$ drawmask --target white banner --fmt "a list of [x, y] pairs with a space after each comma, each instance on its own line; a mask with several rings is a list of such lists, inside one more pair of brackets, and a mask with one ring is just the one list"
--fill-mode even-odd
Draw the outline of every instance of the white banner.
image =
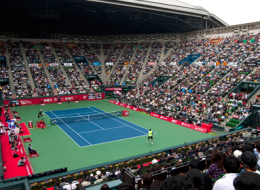
[[195, 66], [196, 65], [202, 66], [203, 64], [203, 62], [195, 62]]
[[169, 65], [177, 65], [177, 63], [175, 62], [170, 62]]
[[74, 64], [70, 63], [64, 63], [64, 66], [72, 66]]
[[228, 62], [228, 64], [226, 65], [231, 66], [237, 66], [237, 62]]
[[106, 65], [113, 65], [113, 62], [106, 62]]
[[33, 63], [29, 64], [29, 67], [38, 67], [40, 65], [36, 64], [31, 64]]
[[59, 66], [59, 64], [57, 63], [49, 63], [49, 66]]
[[161, 62], [161, 65], [166, 65], [166, 62]]
[[215, 67], [216, 63], [217, 62], [208, 62], [208, 65], [214, 65]]

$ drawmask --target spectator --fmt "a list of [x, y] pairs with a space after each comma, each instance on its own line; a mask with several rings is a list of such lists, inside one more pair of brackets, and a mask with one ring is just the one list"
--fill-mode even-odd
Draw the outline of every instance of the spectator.
[[143, 188], [140, 190], [149, 190], [151, 185], [153, 181], [153, 178], [151, 173], [150, 172], [146, 172], [143, 176]]
[[24, 166], [25, 164], [25, 158], [23, 157], [22, 156], [18, 162], [18, 166]]
[[117, 188], [117, 190], [134, 190], [133, 186], [129, 183], [127, 182], [123, 182], [125, 183], [121, 183]]
[[101, 190], [109, 190], [109, 186], [107, 184], [103, 184], [100, 189]]
[[157, 164], [158, 162], [158, 161], [154, 156], [154, 158], [151, 163], [153, 164]]
[[96, 181], [96, 179], [93, 174], [90, 174], [90, 176], [89, 181], [92, 182]]
[[63, 189], [70, 190], [76, 189], [77, 187], [75, 183], [72, 183], [72, 180], [69, 180], [69, 184], [63, 186]]
[[[203, 174], [204, 182], [204, 190], [211, 190], [212, 188], [211, 180], [210, 177], [208, 173], [204, 173], [200, 172]], [[192, 169], [199, 169], [199, 165], [200, 161], [196, 159], [192, 159], [189, 163], [189, 168]]]
[[150, 190], [158, 190], [160, 187], [162, 183], [162, 181], [158, 180], [154, 180], [151, 185], [150, 188]]
[[188, 179], [182, 176], [179, 175], [175, 177], [170, 177], [163, 181], [161, 186], [159, 190], [176, 190], [174, 189], [179, 190], [194, 190], [194, 187], [191, 181]]
[[37, 151], [31, 148], [31, 145], [33, 144], [29, 144], [28, 150], [30, 154], [37, 154]]
[[94, 183], [95, 184], [99, 183], [103, 181], [103, 179], [101, 179], [101, 175], [99, 175], [98, 178]]
[[256, 150], [258, 154], [257, 155], [257, 160], [258, 158], [257, 164], [259, 168], [260, 166], [260, 141], [256, 143]]
[[61, 187], [65, 185], [66, 183], [64, 179], [62, 177], [62, 182], [60, 184]]
[[239, 159], [232, 155], [229, 155], [224, 159], [223, 164], [224, 168], [226, 172], [225, 176], [224, 176], [220, 179], [214, 184], [213, 190], [234, 190], [233, 182], [234, 180], [238, 175], [238, 171], [240, 167]]
[[260, 171], [256, 170], [257, 162], [257, 157], [254, 155], [255, 154], [249, 151], [247, 151], [243, 153], [241, 154], [243, 155], [239, 156], [239, 160], [242, 165], [243, 165], [246, 172], [254, 172], [258, 174], [260, 174]]
[[87, 186], [91, 184], [91, 182], [90, 182], [88, 177], [87, 177], [83, 180], [82, 185], [83, 186]]
[[[221, 153], [216, 149], [213, 149], [211, 156], [211, 164], [208, 170], [208, 173], [212, 179], [217, 180], [221, 175], [225, 173], [223, 165], [223, 161]], [[212, 183], [214, 184], [213, 180]]]
[[58, 181], [54, 187], [54, 190], [62, 190], [63, 189], [63, 185], [62, 187]]
[[186, 176], [189, 180], [193, 182], [194, 188], [197, 190], [204, 190], [204, 177], [202, 173], [197, 169], [190, 169], [186, 174]]
[[260, 188], [260, 175], [259, 175], [255, 173], [250, 172], [246, 172], [242, 174], [241, 174], [237, 177], [235, 179], [233, 183], [235, 190], [259, 190]]

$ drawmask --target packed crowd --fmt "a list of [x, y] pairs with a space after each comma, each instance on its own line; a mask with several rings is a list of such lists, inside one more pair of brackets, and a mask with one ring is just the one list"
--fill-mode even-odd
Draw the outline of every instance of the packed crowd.
[[[136, 181], [138, 188], [158, 190], [174, 189], [197, 190], [247, 190], [248, 188], [256, 190], [260, 188], [260, 174], [259, 169], [260, 165], [260, 142], [252, 143], [245, 141], [241, 135], [240, 137], [217, 142], [209, 144], [206, 143], [197, 145], [195, 149], [190, 148], [186, 150], [182, 149], [179, 153], [174, 153], [158, 160], [155, 158], [148, 167], [141, 166], [129, 168], [133, 173], [137, 173]], [[171, 175], [163, 175], [166, 177], [156, 177], [163, 173], [167, 173]], [[176, 174], [173, 170], [179, 171]], [[187, 162], [184, 160], [190, 160]]]
[[63, 178], [61, 182], [56, 183], [53, 189], [78, 189], [82, 187], [89, 187], [92, 185], [99, 184], [101, 190], [109, 190], [109, 182], [113, 180], [119, 180], [123, 181], [123, 177], [125, 169], [132, 173], [135, 179], [133, 184], [125, 181], [116, 188], [119, 190], [132, 190], [136, 189], [147, 190], [147, 189], [154, 190], [182, 189], [189, 190], [248, 190], [249, 186], [251, 190], [258, 190], [260, 186], [260, 174], [259, 170], [260, 166], [260, 141], [252, 142], [248, 141], [243, 137], [242, 133], [228, 136], [225, 139], [216, 139], [202, 142], [175, 149], [167, 155], [162, 153], [158, 159], [158, 155], [151, 155], [152, 161], [145, 163], [135, 163], [135, 161], [131, 161], [132, 164], [124, 169], [117, 167], [110, 171], [107, 169], [103, 171], [96, 170], [94, 174], [86, 175], [82, 181], [74, 180], [67, 180]]
[[[203, 47], [201, 43], [195, 41], [178, 45], [179, 47], [183, 47], [183, 49], [174, 50], [162, 65], [158, 66], [155, 71], [130, 93], [122, 95], [118, 101], [137, 107], [145, 107], [159, 114], [185, 121], [191, 122], [190, 118], [196, 119], [199, 122], [213, 123], [218, 124], [226, 119], [228, 115], [236, 109], [241, 107], [242, 112], [234, 112], [239, 115], [239, 120], [247, 117], [251, 110], [251, 105], [246, 97], [250, 94], [244, 95], [242, 99], [232, 99], [233, 103], [230, 104], [230, 97], [226, 97], [230, 90], [232, 89], [250, 73], [251, 79], [258, 78], [257, 70], [255, 74], [251, 74], [254, 68], [249, 66], [239, 65], [235, 67], [231, 66], [182, 66], [175, 66], [175, 64], [169, 64], [173, 61], [179, 61], [189, 54], [194, 52], [203, 54], [200, 61], [218, 61], [222, 62], [228, 59], [233, 62], [233, 55], [241, 53], [241, 49], [246, 48], [247, 45], [240, 47], [239, 42], [251, 37], [246, 36], [238, 37], [232, 36], [224, 39], [220, 42], [220, 46], [208, 43]], [[161, 86], [153, 82], [159, 75], [173, 76]], [[256, 42], [249, 45], [251, 54], [256, 46]], [[240, 63], [250, 54], [246, 54], [238, 58]], [[205, 54], [210, 46], [212, 52]]]
[[[76, 88], [74, 89], [79, 93], [89, 88], [85, 83], [82, 77], [77, 68], [73, 63], [73, 61], [70, 57], [69, 53], [63, 46], [63, 44], [52, 44], [52, 45], [55, 49], [55, 51], [59, 59], [61, 64], [63, 65], [67, 75], [72, 85], [72, 88]], [[72, 55], [81, 55], [79, 50], [77, 49], [70, 49]], [[83, 72], [89, 72], [91, 71], [86, 68], [84, 68]], [[72, 65], [68, 65], [65, 63], [68, 63]], [[92, 71], [91, 72], [92, 74]]]
[[23, 45], [25, 50], [26, 58], [30, 68], [31, 73], [35, 86], [35, 92], [39, 93], [38, 94], [43, 96], [48, 95], [53, 93], [51, 90], [51, 88], [47, 75], [44, 71], [43, 66], [44, 63], [41, 62], [39, 54], [36, 48], [36, 44], [29, 42], [24, 42]]
[[118, 49], [119, 47], [123, 48], [125, 47], [120, 58], [118, 61], [117, 65], [113, 66], [111, 64], [110, 68], [112, 69], [114, 67], [113, 71], [110, 75], [110, 77], [108, 81], [107, 80], [107, 84], [114, 84], [118, 83], [119, 84], [124, 75], [129, 64], [131, 65], [133, 63], [130, 63], [135, 50], [137, 44], [130, 43], [123, 46], [117, 45]]
[[[116, 71], [121, 71], [121, 67], [122, 63], [124, 66], [124, 62], [123, 64], [122, 61], [119, 60], [117, 59], [119, 59], [119, 57], [121, 53], [125, 46], [125, 44], [123, 43], [116, 43], [113, 48], [109, 53], [107, 59], [105, 61], [105, 68], [106, 74], [110, 74], [113, 68], [114, 67], [117, 60], [118, 60], [118, 62], [118, 66], [114, 69], [114, 73], [116, 69]], [[125, 53], [125, 51], [129, 50], [129, 48], [125, 48], [127, 49], [123, 52]], [[124, 57], [124, 55], [121, 56]]]
[[62, 71], [56, 58], [53, 54], [51, 50], [50, 44], [46, 43], [39, 43], [38, 46], [42, 55], [43, 59], [49, 73], [49, 74], [54, 86], [54, 88], [68, 87], [69, 85], [66, 80], [65, 77], [64, 73]]

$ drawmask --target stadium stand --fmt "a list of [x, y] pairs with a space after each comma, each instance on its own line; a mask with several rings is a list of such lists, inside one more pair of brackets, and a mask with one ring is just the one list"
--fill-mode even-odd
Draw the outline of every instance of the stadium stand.
[[[38, 37], [37, 26], [42, 25], [41, 21], [35, 22], [34, 30], [30, 25], [28, 36], [25, 29], [17, 35], [12, 33], [5, 38], [0, 34], [0, 54], [1, 60], [0, 74], [2, 98], [11, 101], [9, 105], [15, 105], [18, 98], [83, 94], [89, 97], [96, 92], [108, 93], [105, 88], [122, 89], [108, 94], [118, 104], [122, 103], [139, 109], [146, 114], [154, 113], [190, 124], [200, 128], [204, 124], [213, 125], [213, 130], [209, 131], [212, 136], [206, 139], [174, 146], [170, 149], [157, 150], [104, 164], [70, 171], [65, 168], [34, 174], [21, 138], [22, 134], [17, 134], [18, 125], [13, 129], [9, 125], [12, 114], [8, 106], [1, 110], [0, 123], [1, 142], [0, 179], [16, 177], [11, 182], [27, 179], [31, 189], [46, 189], [45, 185], [52, 189], [109, 189], [131, 189], [199, 189], [225, 189], [220, 186], [228, 186], [232, 190], [237, 184], [241, 185], [241, 175], [245, 179], [249, 173], [259, 175], [260, 145], [258, 139], [246, 136], [258, 131], [245, 124], [253, 114], [253, 105], [259, 104], [260, 62], [260, 23], [253, 23], [235, 26], [229, 26], [223, 21], [204, 9], [173, 0], [175, 4], [164, 7], [164, 3], [155, 5], [150, 1], [129, 1], [126, 9], [121, 8], [125, 1], [115, 1], [108, 1], [98, 8], [93, 0], [88, 8], [78, 3], [58, 5], [64, 7], [68, 6], [71, 12], [66, 11], [68, 23], [61, 27], [57, 24], [50, 25], [49, 30], [53, 32], [50, 36], [43, 30]], [[130, 7], [138, 5], [156, 9], [166, 21], [159, 20], [153, 11], [149, 12], [148, 17], [139, 21], [146, 8], [139, 12], [129, 13]], [[29, 14], [32, 18], [50, 17], [37, 9]], [[250, 185], [259, 189], [259, 176], [250, 176]], [[21, 159], [15, 158], [16, 154], [26, 157], [25, 167], [17, 166]], [[170, 13], [174, 6], [179, 7], [181, 16]], [[87, 36], [82, 34], [73, 35], [65, 34], [67, 31], [78, 32], [86, 31]], [[189, 17], [182, 13], [190, 10], [189, 15], [196, 15]], [[56, 18], [54, 9], [50, 15]], [[145, 19], [152, 23], [152, 25], [146, 24]], [[147, 35], [150, 31], [158, 34]], [[57, 13], [57, 21], [62, 23]], [[70, 17], [75, 23], [69, 23]], [[216, 131], [217, 127], [225, 130]], [[117, 4], [111, 8], [110, 3]], [[165, 16], [171, 18], [170, 23]], [[166, 28], [172, 29], [170, 34]], [[144, 34], [136, 34], [139, 30]], [[76, 16], [83, 14], [81, 19]], [[18, 119], [19, 114], [13, 114]], [[24, 21], [29, 18], [21, 17]]]

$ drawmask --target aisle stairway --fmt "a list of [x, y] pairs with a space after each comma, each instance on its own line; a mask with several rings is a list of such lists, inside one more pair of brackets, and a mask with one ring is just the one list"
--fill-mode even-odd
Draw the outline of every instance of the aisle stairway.
[[46, 63], [44, 63], [44, 59], [43, 59], [42, 55], [38, 46], [38, 44], [35, 44], [36, 47], [41, 61], [44, 71], [44, 72], [46, 75], [50, 84], [52, 89], [54, 89], [54, 85], [49, 73], [49, 72], [46, 66]]
[[[105, 84], [106, 84], [110, 77], [110, 76], [114, 71], [117, 66], [120, 59], [124, 52], [126, 48], [126, 43], [124, 47], [121, 51], [120, 54], [117, 59], [113, 67], [108, 75], [104, 73], [103, 75], [103, 72], [101, 76], [104, 77], [105, 81], [104, 85]], [[112, 51], [111, 49], [110, 53]]]
[[78, 72], [80, 73], [81, 77], [88, 86], [90, 86], [89, 82], [87, 80], [79, 68], [73, 57], [65, 44], [63, 44], [64, 48], [68, 53], [68, 54], [73, 62], [74, 65]]
[[[150, 54], [151, 48], [152, 50], [151, 43], [150, 45], [147, 52], [146, 57], [142, 66], [142, 68], [140, 72], [140, 74], [138, 78], [136, 83], [137, 85], [141, 83], [146, 77], [147, 79], [146, 75], [143, 74], [143, 73], [145, 69], [146, 64], [149, 64], [147, 62]], [[150, 72], [152, 72], [154, 68], [152, 69], [151, 69], [149, 73], [146, 74], [150, 74]]]
[[6, 42], [4, 43], [5, 49], [6, 61], [8, 69], [9, 83], [10, 89], [11, 91], [13, 96], [16, 94], [12, 92], [15, 90], [14, 85], [14, 83], [12, 73], [10, 61], [9, 52], [8, 47]]
[[124, 83], [125, 78], [127, 75], [132, 62], [133, 62], [133, 60], [136, 54], [138, 48], [137, 47], [133, 53], [131, 60], [130, 60], [128, 65], [127, 66], [126, 71], [125, 69], [125, 73], [123, 77], [120, 82], [120, 85], [122, 85], [123, 81]]
[[67, 83], [68, 83], [71, 88], [72, 86], [71, 81], [70, 81], [66, 72], [57, 55], [52, 45], [53, 44], [49, 44], [49, 45], [51, 48], [51, 50], [57, 61], [59, 65], [59, 67], [64, 75]]
[[20, 43], [21, 53], [23, 57], [23, 62], [24, 60], [25, 65], [29, 80], [32, 90], [34, 91], [35, 87], [35, 86], [32, 76], [29, 66], [28, 62], [26, 57], [25, 50], [22, 43]]

